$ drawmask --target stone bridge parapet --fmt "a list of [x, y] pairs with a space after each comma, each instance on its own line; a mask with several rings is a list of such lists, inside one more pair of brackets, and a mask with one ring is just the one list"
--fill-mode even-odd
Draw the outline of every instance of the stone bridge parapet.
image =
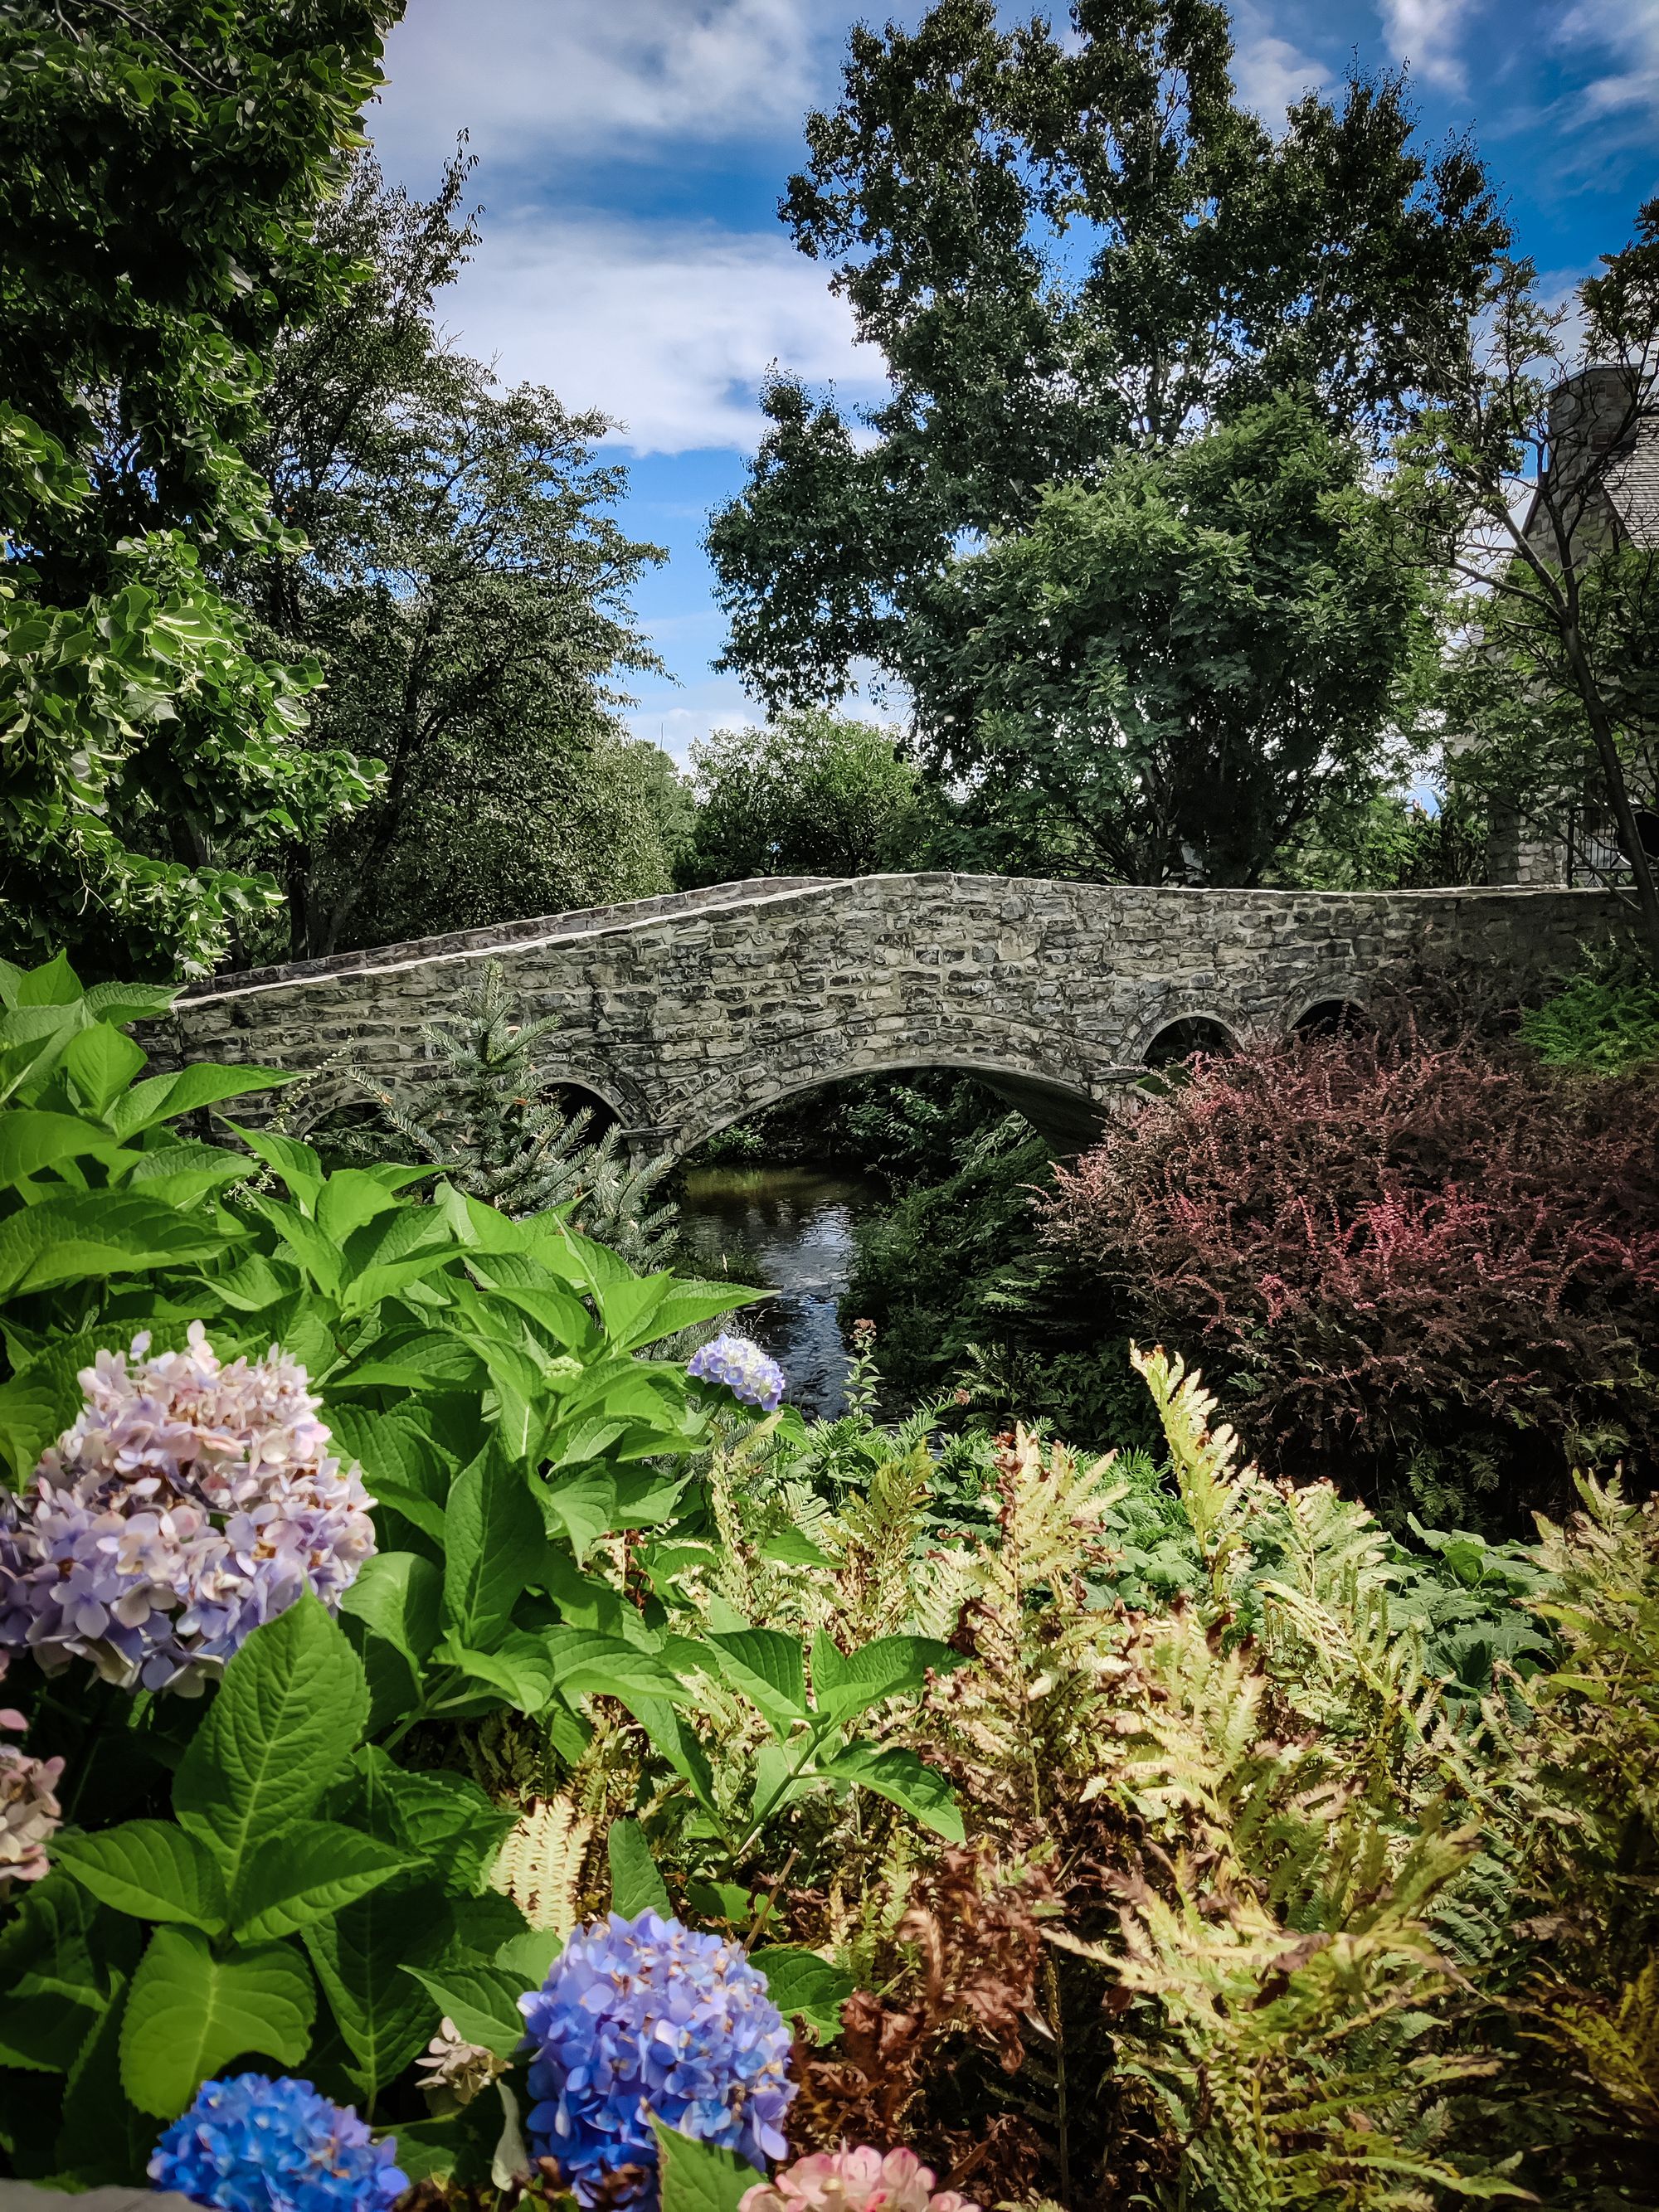
[[1152, 888], [932, 873], [840, 879], [767, 879], [562, 915], [301, 963], [217, 976], [188, 991], [170, 1022], [172, 1050], [185, 1060], [252, 1060], [317, 1072], [349, 1056], [370, 1073], [416, 1078], [426, 1056], [421, 1024], [451, 1018], [494, 957], [526, 1017], [556, 1016], [560, 1027], [542, 1048], [548, 1075], [591, 1091], [619, 1117], [636, 1149], [684, 1152], [730, 1123], [793, 1093], [849, 1076], [927, 1066], [956, 1066], [986, 1081], [1064, 1146], [1096, 1130], [1171, 1023], [1197, 1017], [1239, 1038], [1288, 1029], [1312, 1007], [1334, 1000], [1364, 1003], [1382, 971], [1400, 962], [1470, 962], [1506, 976], [1571, 965], [1581, 945], [1620, 930], [1620, 902], [1601, 891], [1499, 888], [1376, 893]]

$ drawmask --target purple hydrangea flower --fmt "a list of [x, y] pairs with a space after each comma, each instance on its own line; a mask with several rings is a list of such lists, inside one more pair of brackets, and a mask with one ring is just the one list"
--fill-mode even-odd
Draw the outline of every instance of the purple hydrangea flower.
[[724, 1333], [700, 1348], [689, 1362], [687, 1372], [695, 1379], [724, 1384], [741, 1401], [771, 1413], [781, 1404], [787, 1380], [781, 1366], [751, 1340]]
[[204, 2083], [190, 2109], [166, 2130], [147, 2170], [159, 2190], [178, 2191], [198, 2203], [229, 2212], [385, 2212], [410, 2185], [397, 2165], [395, 2140], [375, 2141], [354, 2110], [337, 2106], [305, 2081], [246, 2074]]
[[796, 2086], [786, 2077], [791, 2033], [739, 1946], [647, 1911], [630, 1922], [617, 1915], [574, 1931], [541, 1990], [520, 1998], [532, 2043], [528, 2123], [536, 2154], [555, 2158], [581, 2203], [589, 2203], [603, 2175], [629, 2163], [654, 2170], [658, 2156], [652, 2118], [687, 2136], [733, 2150], [757, 2167], [787, 2153], [781, 2126]]
[[88, 1403], [74, 1426], [46, 1454], [22, 1494], [0, 1493], [0, 1646], [27, 1646], [50, 1673], [83, 1655], [105, 1678], [131, 1687], [198, 1689], [206, 1674], [223, 1665], [256, 1626], [283, 1611], [308, 1589], [333, 1609], [376, 1545], [360, 1472], [327, 1455], [329, 1437], [301, 1366], [275, 1346], [266, 1358], [222, 1366], [196, 1322], [185, 1351], [148, 1358], [149, 1334], [135, 1338], [130, 1355], [104, 1352], [79, 1377]]

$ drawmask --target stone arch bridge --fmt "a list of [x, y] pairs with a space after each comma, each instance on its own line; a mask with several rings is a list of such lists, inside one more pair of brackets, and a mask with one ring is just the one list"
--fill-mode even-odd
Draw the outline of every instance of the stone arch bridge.
[[685, 1152], [726, 1125], [791, 1094], [851, 1075], [930, 1066], [957, 1067], [982, 1079], [1068, 1150], [1096, 1132], [1174, 1023], [1212, 1022], [1236, 1038], [1287, 1029], [1322, 1004], [1364, 1001], [1381, 969], [1396, 960], [1469, 961], [1509, 974], [1571, 963], [1579, 945], [1618, 927], [1617, 900], [1601, 891], [1474, 888], [1376, 894], [1130, 887], [932, 873], [843, 879], [767, 879], [576, 912], [299, 963], [217, 976], [189, 990], [172, 1017], [172, 1046], [182, 1058], [251, 1060], [321, 1071], [347, 1054], [370, 1072], [416, 1077], [424, 1056], [421, 1024], [451, 1017], [494, 957], [526, 1016], [555, 1015], [561, 1027], [544, 1048], [549, 1075], [591, 1092], [619, 1118], [635, 1152]]

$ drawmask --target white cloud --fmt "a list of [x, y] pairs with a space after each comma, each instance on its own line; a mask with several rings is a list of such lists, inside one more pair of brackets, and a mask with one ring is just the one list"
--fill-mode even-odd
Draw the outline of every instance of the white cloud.
[[1614, 67], [1592, 80], [1573, 96], [1577, 119], [1585, 124], [1633, 116], [1642, 121], [1659, 114], [1659, 0], [1580, 0], [1559, 22], [1555, 42], [1570, 55], [1581, 55], [1588, 49], [1607, 54]]
[[1261, 9], [1242, 0], [1234, 9], [1235, 51], [1231, 73], [1238, 100], [1274, 129], [1283, 124], [1286, 109], [1299, 100], [1308, 89], [1328, 89], [1332, 77], [1324, 65], [1267, 27]]
[[616, 150], [620, 143], [651, 136], [703, 142], [743, 139], [796, 127], [815, 90], [817, 56], [829, 25], [811, 0], [415, 0], [386, 46], [389, 86], [373, 119], [374, 136], [388, 168], [426, 167], [464, 126], [491, 161]]
[[1467, 73], [1459, 47], [1465, 21], [1480, 0], [1378, 0], [1385, 35], [1396, 58], [1408, 63], [1421, 77], [1453, 93], [1468, 92]]
[[720, 696], [723, 687], [713, 683], [691, 686], [698, 695], [710, 694], [696, 705], [642, 707], [622, 717], [632, 735], [661, 747], [683, 771], [689, 772], [690, 747], [718, 730], [761, 728], [763, 720], [758, 708], [732, 684], [730, 688], [734, 704]]
[[641, 453], [755, 446], [763, 425], [756, 392], [773, 362], [816, 384], [836, 380], [850, 398], [872, 394], [882, 387], [880, 356], [857, 343], [848, 308], [829, 290], [824, 269], [796, 253], [785, 237], [590, 216], [564, 216], [538, 210], [496, 216], [447, 305], [447, 319], [466, 351], [496, 362], [504, 380], [546, 382], [573, 408], [599, 407], [626, 426], [621, 441]]

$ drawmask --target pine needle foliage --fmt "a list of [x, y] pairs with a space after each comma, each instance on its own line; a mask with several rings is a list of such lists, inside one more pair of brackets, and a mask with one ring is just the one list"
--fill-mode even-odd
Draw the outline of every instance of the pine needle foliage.
[[[558, 1078], [538, 1061], [537, 1049], [558, 1027], [556, 1018], [522, 1020], [498, 962], [489, 961], [477, 989], [465, 1000], [454, 1024], [423, 1024], [420, 1035], [435, 1071], [416, 1085], [390, 1082], [354, 1064], [345, 1070], [353, 1085], [373, 1100], [386, 1129], [404, 1148], [399, 1157], [431, 1163], [469, 1196], [487, 1201], [515, 1218], [568, 1205], [572, 1224], [638, 1267], [665, 1264], [672, 1243], [675, 1208], [653, 1198], [671, 1164], [666, 1158], [632, 1165], [616, 1126], [592, 1138], [592, 1109], [568, 1109], [560, 1103]], [[381, 1155], [376, 1135], [346, 1132], [337, 1141], [348, 1151]]]

